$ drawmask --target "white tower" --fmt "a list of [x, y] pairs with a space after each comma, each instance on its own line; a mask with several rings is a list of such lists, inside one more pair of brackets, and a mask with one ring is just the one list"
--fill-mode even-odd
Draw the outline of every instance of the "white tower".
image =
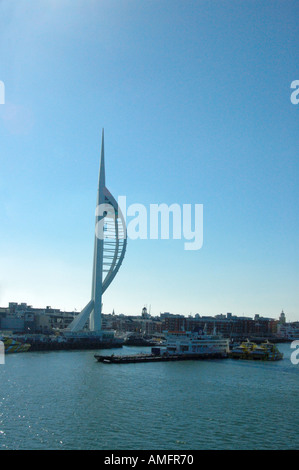
[[82, 331], [89, 317], [89, 330], [100, 336], [101, 333], [102, 295], [111, 283], [119, 269], [123, 260], [125, 254], [127, 241], [127, 235], [125, 221], [116, 201], [106, 187], [105, 182], [104, 140], [104, 139], [104, 131], [102, 131], [102, 141], [100, 166], [96, 207], [95, 231], [93, 269], [91, 299], [82, 311], [67, 328], [72, 332]]

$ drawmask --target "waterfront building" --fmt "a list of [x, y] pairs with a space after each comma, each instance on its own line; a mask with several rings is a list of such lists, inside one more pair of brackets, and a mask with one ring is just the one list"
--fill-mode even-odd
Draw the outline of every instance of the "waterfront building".
[[[154, 336], [165, 331], [192, 331], [196, 329], [204, 329], [208, 334], [212, 334], [214, 329], [225, 337], [233, 339], [259, 338], [270, 339], [276, 338], [286, 340], [299, 339], [299, 322], [288, 323], [258, 315], [253, 318], [228, 314], [220, 314], [213, 316], [203, 316], [197, 313], [193, 316], [186, 317], [180, 314], [172, 314], [168, 312], [161, 313], [160, 316], [152, 316], [144, 306], [140, 315], [133, 315], [115, 314], [114, 310], [110, 315], [101, 312], [102, 334], [108, 339], [116, 333], [123, 335], [129, 333], [134, 333], [149, 336]], [[4, 332], [50, 334], [61, 332], [70, 331], [70, 326], [78, 315], [76, 311], [67, 312], [48, 306], [44, 308], [36, 308], [23, 303], [10, 302], [8, 307], [0, 307], [0, 331]]]
[[143, 307], [141, 315], [143, 319], [147, 319], [151, 318], [151, 317], [147, 310], [147, 307]]
[[163, 330], [172, 331], [192, 331], [196, 328], [205, 328], [208, 334], [212, 334], [215, 327], [216, 331], [226, 337], [236, 339], [249, 337], [258, 337], [265, 338], [272, 337], [276, 330], [277, 320], [256, 316], [255, 319], [248, 317], [242, 317], [234, 316], [230, 313], [226, 315], [221, 314], [214, 317], [208, 316], [199, 316], [199, 313], [194, 317], [186, 317], [179, 315], [166, 314], [161, 315]]
[[38, 333], [49, 334], [57, 331], [61, 331], [68, 327], [68, 326], [74, 319], [77, 313], [73, 311], [69, 312], [63, 311], [59, 309], [55, 309], [48, 306], [45, 308], [39, 308], [33, 307], [24, 303], [19, 304], [15, 302], [10, 302], [7, 308], [0, 308], [0, 330], [5, 331], [11, 331], [15, 333]]
[[279, 322], [277, 326], [277, 334], [278, 338], [291, 341], [294, 340], [299, 340], [299, 322], [287, 323], [281, 323]]
[[284, 324], [286, 323], [286, 317], [284, 312], [283, 309], [280, 315], [279, 322], [279, 323]]

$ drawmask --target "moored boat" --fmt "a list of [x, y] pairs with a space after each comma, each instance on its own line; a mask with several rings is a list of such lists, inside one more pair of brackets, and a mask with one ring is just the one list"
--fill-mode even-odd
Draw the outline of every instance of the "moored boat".
[[205, 330], [197, 329], [193, 331], [166, 332], [165, 336], [166, 340], [165, 349], [166, 354], [189, 355], [198, 355], [216, 357], [227, 357], [229, 350], [229, 340], [216, 333], [216, 328], [212, 334], [207, 334]]
[[94, 355], [98, 362], [109, 363], [130, 363], [151, 362], [176, 361], [202, 359], [224, 358], [228, 357], [229, 347], [229, 340], [222, 337], [215, 332], [211, 335], [206, 334], [205, 330], [191, 331], [170, 332], [164, 333], [166, 340], [164, 347], [153, 347], [150, 354], [141, 354], [118, 356], [112, 355], [110, 356]]
[[4, 338], [0, 338], [4, 345], [5, 350], [5, 354], [17, 353], [26, 352], [30, 349], [31, 345], [27, 343], [23, 343], [16, 340], [10, 337], [2, 337]]
[[283, 355], [278, 349], [276, 345], [271, 343], [267, 341], [258, 345], [255, 343], [247, 340], [239, 345], [234, 347], [229, 353], [229, 357], [235, 359], [256, 360], [271, 361], [275, 361], [283, 359]]

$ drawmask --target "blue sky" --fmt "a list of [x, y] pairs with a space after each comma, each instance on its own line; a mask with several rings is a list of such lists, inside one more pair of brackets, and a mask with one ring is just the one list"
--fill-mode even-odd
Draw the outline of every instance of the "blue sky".
[[291, 321], [299, 318], [298, 280], [298, 141], [299, 107], [290, 102], [290, 83], [298, 78], [298, 1], [281, 1], [119, 0], [47, 0], [41, 1], [1, 0], [0, 5], [0, 78], [5, 84], [5, 104], [0, 106], [0, 305], [5, 306], [11, 300], [36, 305], [81, 310], [90, 298], [96, 192], [100, 154], [101, 128], [105, 127], [106, 184], [114, 196], [126, 195], [128, 203], [204, 204], [204, 244], [200, 251], [184, 251], [183, 240], [129, 240], [126, 256], [118, 275], [104, 297], [104, 312], [139, 314], [144, 305], [151, 306], [151, 314], [169, 311], [174, 313], [212, 315], [229, 312], [239, 315], [278, 317], [282, 307]]

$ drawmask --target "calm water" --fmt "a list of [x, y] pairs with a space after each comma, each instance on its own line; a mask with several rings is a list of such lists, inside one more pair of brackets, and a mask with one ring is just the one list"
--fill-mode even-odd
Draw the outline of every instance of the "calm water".
[[[292, 351], [289, 344], [279, 345], [286, 358], [281, 362], [271, 363], [225, 360], [113, 365], [97, 363], [93, 357], [94, 351], [72, 352], [29, 353], [6, 356], [6, 364], [0, 366], [0, 449], [105, 449], [113, 450], [130, 449], [139, 450], [250, 449], [293, 449], [299, 447], [298, 429], [299, 425], [299, 366], [292, 365], [289, 358]], [[122, 353], [140, 351], [140, 348], [123, 348]]]

